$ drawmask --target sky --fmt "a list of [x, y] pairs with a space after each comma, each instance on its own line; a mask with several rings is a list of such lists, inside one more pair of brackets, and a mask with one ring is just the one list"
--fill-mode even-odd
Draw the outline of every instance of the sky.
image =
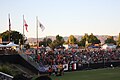
[[25, 31], [25, 36], [27, 36], [29, 38], [34, 37], [35, 39], [36, 35], [36, 17], [38, 17], [39, 22], [40, 22], [44, 25], [45, 29], [43, 32], [39, 26], [38, 30], [38, 34], [39, 38], [49, 36], [55, 36], [59, 34], [61, 36], [79, 35], [83, 35], [86, 33], [90, 34], [92, 33], [95, 35], [118, 35], [120, 32], [120, 0], [0, 0], [0, 33], [4, 32], [4, 31], [8, 30], [9, 26], [8, 14], [10, 14], [11, 28], [13, 30], [15, 30], [21, 33], [23, 33], [23, 14], [25, 19], [28, 25], [28, 32]]

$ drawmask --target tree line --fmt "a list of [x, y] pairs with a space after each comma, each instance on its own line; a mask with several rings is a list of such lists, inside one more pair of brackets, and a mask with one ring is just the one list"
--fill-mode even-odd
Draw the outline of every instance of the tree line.
[[[98, 44], [102, 43], [101, 42], [95, 35], [94, 36], [92, 32], [89, 36], [86, 32], [86, 34], [82, 36], [81, 40], [79, 40], [73, 35], [71, 35], [69, 36], [67, 41], [65, 41], [63, 37], [59, 35], [56, 35], [56, 36], [55, 40], [53, 40], [50, 38], [45, 37], [42, 41], [39, 42], [39, 46], [43, 45], [43, 46], [47, 47], [48, 46], [52, 48], [53, 49], [59, 46], [62, 46], [64, 44], [69, 44], [73, 45], [74, 44], [78, 44], [78, 46], [83, 47], [87, 47], [91, 45]], [[14, 42], [16, 44], [22, 45], [24, 44], [22, 43], [27, 41], [27, 37], [24, 37], [26, 36], [17, 31], [11, 31], [10, 34], [10, 41]], [[107, 37], [107, 38], [104, 42], [104, 43], [108, 43], [109, 44], [110, 43], [111, 45], [111, 43], [116, 45], [119, 46], [120, 46], [120, 34], [119, 32], [118, 40], [116, 42], [113, 37], [114, 36], [111, 36]], [[3, 41], [8, 41], [9, 39], [9, 31], [6, 31], [2, 33], [1, 32], [0, 37], [1, 37]], [[28, 49], [30, 47], [28, 43], [27, 46]]]

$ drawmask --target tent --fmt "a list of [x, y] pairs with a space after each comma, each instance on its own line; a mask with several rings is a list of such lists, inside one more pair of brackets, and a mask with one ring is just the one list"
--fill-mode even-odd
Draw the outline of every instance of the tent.
[[21, 50], [19, 49], [19, 45], [15, 44], [12, 42], [11, 42], [5, 46], [8, 47], [15, 49], [17, 51]]
[[102, 49], [116, 49], [117, 46], [113, 44], [104, 44], [102, 47]]
[[18, 47], [20, 45], [15, 44], [12, 42], [11, 42], [5, 46], [10, 47]]
[[6, 47], [6, 45], [4, 45], [0, 44], [0, 48]]

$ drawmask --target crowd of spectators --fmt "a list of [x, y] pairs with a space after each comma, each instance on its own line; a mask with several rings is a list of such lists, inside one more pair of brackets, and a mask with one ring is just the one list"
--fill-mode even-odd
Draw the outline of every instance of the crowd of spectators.
[[0, 55], [5, 55], [10, 54], [14, 54], [18, 53], [15, 49], [11, 48], [0, 48]]
[[27, 53], [30, 52], [30, 54], [28, 54], [31, 60], [38, 62], [39, 64], [51, 66], [49, 65], [59, 65], [60, 63], [63, 64], [67, 64], [78, 63], [82, 65], [83, 64], [94, 63], [98, 63], [109, 62], [120, 61], [120, 51], [119, 49], [113, 50], [103, 50], [99, 49], [95, 50], [83, 49], [54, 49], [56, 50], [49, 51], [45, 52], [47, 51], [38, 51], [37, 55], [36, 52], [32, 50], [27, 51]]

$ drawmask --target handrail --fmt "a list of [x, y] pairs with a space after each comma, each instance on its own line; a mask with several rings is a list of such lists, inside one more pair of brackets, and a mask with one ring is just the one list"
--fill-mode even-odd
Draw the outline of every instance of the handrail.
[[35, 68], [41, 72], [43, 69], [43, 67], [42, 67], [37, 63], [35, 61], [31, 61], [28, 55], [24, 54], [18, 54], [23, 58], [29, 63], [35, 67]]
[[13, 79], [13, 76], [7, 74], [2, 72], [0, 72], [0, 76], [1, 75], [5, 76], [3, 77], [6, 78], [4, 77], [8, 78]]

